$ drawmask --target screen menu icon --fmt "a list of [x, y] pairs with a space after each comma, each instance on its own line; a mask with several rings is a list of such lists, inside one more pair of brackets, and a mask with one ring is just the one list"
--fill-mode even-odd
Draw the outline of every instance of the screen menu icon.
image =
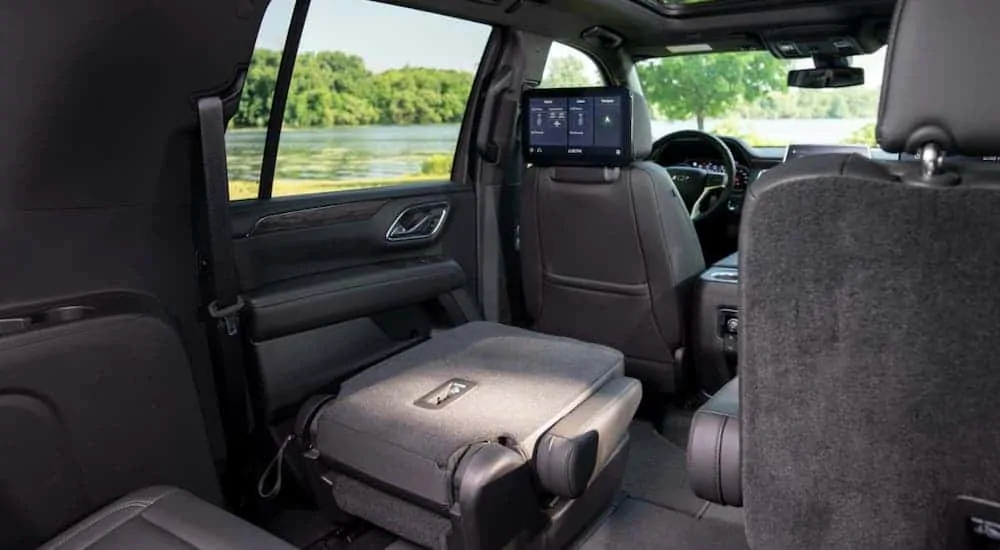
[[594, 114], [596, 122], [593, 134], [593, 145], [597, 147], [606, 147], [610, 148], [621, 147], [622, 123], [622, 107], [620, 103], [621, 99], [617, 97], [599, 97], [594, 99]]
[[568, 142], [567, 122], [567, 98], [535, 98], [530, 101], [529, 109], [530, 125], [530, 144], [536, 148], [548, 146], [553, 147], [566, 147]]
[[592, 137], [594, 129], [593, 110], [593, 98], [571, 98], [568, 102], [569, 119], [568, 138], [568, 145], [572, 147], [585, 147], [594, 145]]

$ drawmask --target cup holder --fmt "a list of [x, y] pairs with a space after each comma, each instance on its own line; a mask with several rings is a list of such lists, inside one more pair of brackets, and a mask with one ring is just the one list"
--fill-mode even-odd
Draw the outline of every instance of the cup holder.
[[80, 320], [87, 317], [92, 314], [94, 308], [86, 306], [64, 306], [53, 308], [46, 311], [42, 314], [42, 322], [51, 323], [65, 323]]

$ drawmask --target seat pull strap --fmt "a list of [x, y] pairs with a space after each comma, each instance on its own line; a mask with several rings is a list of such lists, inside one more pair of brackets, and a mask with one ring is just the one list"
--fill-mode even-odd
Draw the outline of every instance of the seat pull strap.
[[[288, 444], [295, 439], [295, 434], [288, 434], [280, 446], [276, 454], [269, 463], [261, 475], [258, 481], [257, 488], [258, 495], [265, 500], [271, 499], [279, 494], [282, 488], [283, 478], [284, 457]], [[274, 483], [268, 488], [267, 479], [273, 475], [274, 479]]]

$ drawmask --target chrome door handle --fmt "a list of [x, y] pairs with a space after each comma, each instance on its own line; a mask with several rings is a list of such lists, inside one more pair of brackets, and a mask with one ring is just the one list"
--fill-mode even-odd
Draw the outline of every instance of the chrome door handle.
[[437, 203], [425, 204], [412, 206], [405, 209], [398, 215], [386, 233], [385, 239], [390, 242], [421, 240], [430, 240], [437, 236], [446, 221], [450, 209], [448, 203], [441, 202]]

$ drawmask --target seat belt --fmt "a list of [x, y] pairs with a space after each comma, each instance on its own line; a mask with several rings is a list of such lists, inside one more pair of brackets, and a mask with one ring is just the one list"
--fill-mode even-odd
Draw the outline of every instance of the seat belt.
[[500, 212], [498, 217], [510, 315], [510, 322], [515, 325], [520, 325], [527, 321], [522, 283], [520, 251], [520, 195], [524, 166], [523, 155], [521, 149], [521, 115], [518, 109], [512, 130], [512, 134], [508, 141], [508, 151], [503, 163], [503, 181], [500, 193]]
[[480, 239], [480, 294], [484, 317], [488, 321], [507, 322], [510, 316], [506, 280], [506, 270], [501, 222], [503, 187], [508, 180], [508, 175], [504, 173], [509, 155], [510, 140], [520, 97], [509, 86], [515, 80], [510, 69], [490, 88], [498, 91], [490, 94], [493, 98], [490, 108], [484, 112], [484, 119], [490, 122], [481, 128], [477, 143], [483, 168], [479, 173], [478, 189], [482, 205], [480, 226], [482, 233]]
[[223, 485], [229, 504], [238, 510], [245, 504], [246, 487], [249, 480], [249, 440], [251, 428], [247, 397], [247, 384], [240, 327], [240, 313], [244, 306], [244, 299], [239, 295], [235, 256], [232, 242], [229, 209], [228, 176], [225, 145], [225, 124], [222, 100], [218, 97], [200, 98], [197, 104], [200, 130], [203, 194], [204, 198], [200, 264], [207, 279], [203, 282], [206, 298], [206, 312], [211, 319], [208, 333], [213, 356], [214, 377], [227, 448]]

